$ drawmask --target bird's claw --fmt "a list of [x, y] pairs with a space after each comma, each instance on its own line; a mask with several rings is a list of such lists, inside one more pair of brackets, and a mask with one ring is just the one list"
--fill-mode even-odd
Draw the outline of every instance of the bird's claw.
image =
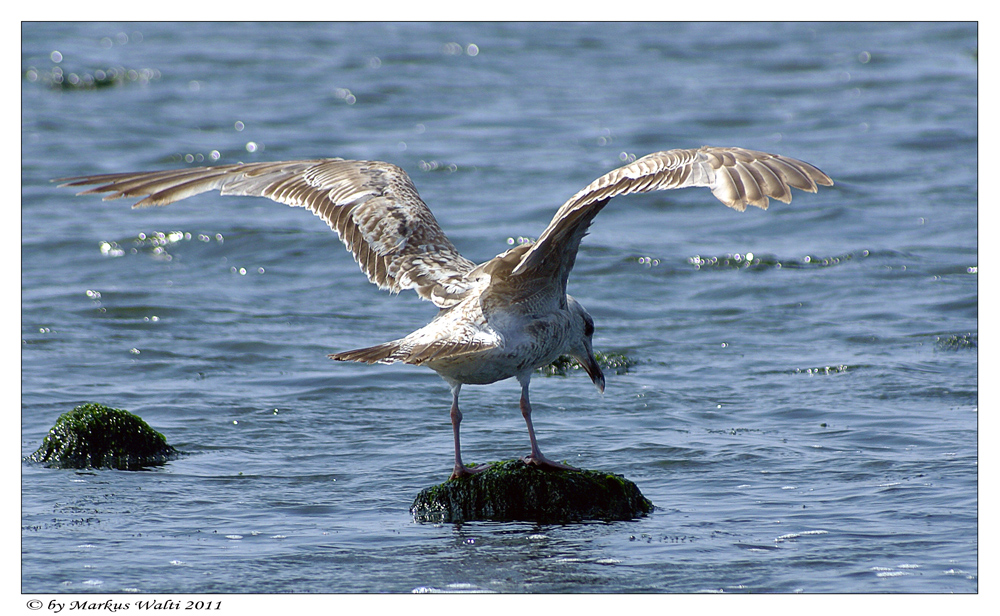
[[485, 471], [490, 468], [491, 464], [481, 464], [473, 466], [457, 465], [455, 466], [453, 472], [449, 478], [451, 480], [474, 475]]
[[526, 464], [533, 465], [545, 470], [562, 470], [579, 471], [580, 469], [572, 466], [553, 461], [540, 454], [534, 455], [530, 454], [520, 459]]

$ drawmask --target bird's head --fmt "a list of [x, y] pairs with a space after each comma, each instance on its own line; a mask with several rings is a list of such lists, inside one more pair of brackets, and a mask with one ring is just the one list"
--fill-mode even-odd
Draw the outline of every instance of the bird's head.
[[602, 370], [594, 355], [592, 344], [592, 340], [595, 329], [593, 317], [573, 298], [568, 296], [568, 308], [572, 314], [573, 322], [571, 345], [568, 354], [581, 364], [599, 391], [603, 394], [605, 386], [605, 378]]

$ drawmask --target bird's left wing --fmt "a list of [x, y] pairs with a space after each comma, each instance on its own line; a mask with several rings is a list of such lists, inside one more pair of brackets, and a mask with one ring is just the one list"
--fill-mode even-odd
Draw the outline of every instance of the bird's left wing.
[[146, 196], [132, 207], [164, 205], [207, 191], [218, 190], [221, 194], [265, 197], [284, 204], [306, 208], [324, 220], [339, 236], [372, 283], [396, 293], [404, 289], [414, 289], [420, 296], [443, 308], [457, 304], [470, 290], [466, 275], [475, 265], [460, 254], [447, 237], [403, 170], [388, 162], [320, 159], [297, 161], [253, 163], [150, 172], [111, 174], [61, 179], [61, 186], [99, 185], [78, 194], [110, 193], [105, 199]]
[[791, 187], [815, 193], [818, 185], [830, 186], [834, 183], [826, 174], [808, 163], [782, 156], [734, 147], [705, 147], [697, 149], [678, 149], [653, 153], [601, 176], [562, 205], [546, 228], [513, 270], [513, 275], [542, 278], [562, 277], [563, 286], [574, 263], [579, 244], [591, 222], [610, 199], [618, 195], [690, 187], [708, 187], [723, 204], [742, 212], [748, 204], [767, 209], [769, 196], [787, 203], [791, 201]]

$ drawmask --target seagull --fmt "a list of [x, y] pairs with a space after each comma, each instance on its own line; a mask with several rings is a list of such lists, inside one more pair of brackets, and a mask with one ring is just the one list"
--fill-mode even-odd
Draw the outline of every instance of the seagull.
[[594, 320], [578, 301], [566, 293], [568, 276], [575, 263], [579, 245], [595, 217], [614, 196], [690, 187], [707, 187], [726, 206], [743, 212], [748, 204], [766, 210], [770, 197], [789, 204], [792, 188], [815, 193], [818, 185], [833, 186], [832, 180], [816, 167], [793, 158], [735, 147], [706, 147], [655, 152], [602, 175], [563, 203], [536, 241], [523, 243], [479, 265], [462, 256], [443, 231], [404, 170], [388, 162], [347, 160], [339, 158], [238, 164], [172, 170], [73, 177], [54, 180], [71, 187], [98, 185], [77, 194], [109, 193], [104, 200], [145, 196], [132, 207], [162, 206], [211, 190], [223, 195], [256, 196], [308, 210], [325, 221], [353, 255], [370, 282], [394, 294], [410, 288], [440, 309], [428, 324], [402, 338], [369, 347], [329, 355], [333, 360], [389, 364], [397, 362], [425, 366], [437, 372], [450, 386], [454, 453], [453, 479], [485, 471], [490, 465], [466, 466], [461, 458], [459, 393], [465, 384], [487, 384], [514, 377], [520, 385], [520, 410], [527, 427], [531, 452], [521, 460], [545, 469], [578, 469], [544, 457], [535, 438], [528, 391], [533, 371], [566, 354], [580, 363], [601, 394], [606, 381], [593, 351]]

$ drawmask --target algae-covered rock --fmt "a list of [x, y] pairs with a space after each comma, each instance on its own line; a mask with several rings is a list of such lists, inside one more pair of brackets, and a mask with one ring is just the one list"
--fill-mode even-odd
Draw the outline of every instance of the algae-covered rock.
[[978, 347], [978, 334], [969, 332], [944, 336], [937, 336], [936, 341], [938, 349], [950, 351], [963, 350], [976, 350]]
[[[630, 356], [620, 353], [595, 351], [594, 356], [599, 366], [606, 372], [613, 372], [619, 375], [627, 374], [638, 362]], [[567, 376], [572, 371], [583, 369], [578, 361], [566, 355], [561, 355], [549, 364], [538, 368], [537, 372], [545, 376]]]
[[147, 466], [162, 464], [177, 456], [177, 451], [168, 444], [164, 436], [153, 429], [139, 417], [124, 410], [111, 408], [98, 404], [84, 404], [60, 416], [43, 441], [41, 447], [26, 459], [54, 468], [111, 468], [125, 470], [137, 470]]
[[410, 510], [417, 522], [458, 522], [480, 520], [507, 521], [530, 521], [542, 523], [562, 523], [589, 520], [629, 520], [652, 512], [653, 504], [643, 496], [635, 484], [619, 475], [591, 470], [544, 470], [516, 459], [493, 463], [488, 470], [477, 474], [447, 481], [442, 484], [424, 489], [416, 498]]

